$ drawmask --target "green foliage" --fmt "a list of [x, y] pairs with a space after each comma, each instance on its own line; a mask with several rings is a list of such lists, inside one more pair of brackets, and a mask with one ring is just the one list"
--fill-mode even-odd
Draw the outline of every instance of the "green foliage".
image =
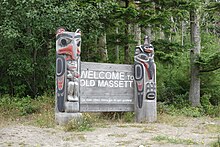
[[220, 34], [220, 26], [218, 25], [214, 25], [217, 24], [219, 21], [220, 17], [219, 13], [220, 15], [220, 3], [216, 1], [213, 1], [209, 3], [208, 4], [205, 8], [206, 8], [206, 12], [208, 12], [208, 19], [206, 19], [208, 25], [205, 27], [207, 27], [211, 30], [212, 34], [216, 34], [219, 38]]
[[220, 116], [220, 110], [219, 106], [214, 106], [211, 104], [210, 103], [209, 98], [211, 98], [207, 95], [204, 95], [201, 99], [201, 103], [202, 105], [198, 107], [191, 107], [191, 106], [188, 101], [182, 101], [184, 100], [180, 98], [179, 101], [175, 102], [171, 104], [167, 104], [159, 102], [158, 105], [158, 111], [161, 115], [163, 113], [176, 116], [181, 115], [191, 117], [199, 117], [203, 116], [218, 117]]
[[[170, 104], [176, 109], [180, 109], [181, 113], [188, 116], [200, 116], [202, 115], [219, 116], [219, 95], [220, 97], [219, 85], [220, 79], [219, 74], [219, 70], [211, 72], [200, 73], [201, 81], [201, 100], [202, 106], [198, 108], [190, 108], [188, 103], [189, 79], [189, 60], [187, 46], [181, 48], [178, 44], [173, 43], [171, 44], [164, 41], [154, 42], [156, 49], [156, 54], [155, 54], [157, 66], [157, 80], [158, 100], [167, 103], [165, 104]], [[216, 42], [218, 39], [214, 35], [206, 34], [204, 33], [202, 37], [202, 43], [203, 49], [201, 53], [201, 58], [205, 59], [204, 67], [209, 68], [218, 66], [219, 59], [215, 58], [211, 58], [219, 54], [218, 45]], [[172, 111], [172, 106], [170, 111], [176, 113], [175, 111]]]
[[180, 108], [178, 108], [173, 105], [168, 105], [163, 103], [159, 103], [158, 105], [159, 113], [164, 113], [177, 116], [180, 115], [191, 117], [200, 117], [204, 115], [204, 111], [202, 107], [192, 107], [188, 105], [190, 104], [184, 104], [186, 105]]
[[103, 112], [102, 114], [101, 112], [101, 117], [105, 119], [115, 120], [119, 120], [122, 119], [122, 118], [125, 113], [126, 112]]
[[[49, 1], [41, 0], [43, 1], [34, 0], [30, 2], [28, 1], [11, 1], [7, 0], [1, 2], [0, 15], [1, 20], [0, 23], [0, 30], [2, 34], [0, 37], [1, 45], [0, 66], [1, 70], [0, 79], [1, 84], [0, 88], [1, 94], [8, 94], [22, 97], [28, 94], [33, 97], [41, 95], [46, 91], [50, 90], [54, 91], [55, 56], [55, 32], [58, 27], [63, 26], [69, 30], [73, 31], [79, 28], [83, 31], [82, 57], [86, 60], [95, 59], [97, 54], [90, 50], [94, 49], [95, 43], [94, 41], [98, 34], [99, 34], [108, 27], [113, 24], [108, 15], [113, 13], [115, 3], [111, 1], [100, 2], [64, 1], [56, 1], [58, 0]], [[90, 58], [85, 58], [87, 53]]]
[[130, 4], [130, 5], [127, 6], [129, 7], [122, 7], [118, 5], [118, 7], [116, 9], [116, 13], [115, 18], [119, 18], [123, 20], [128, 23], [131, 23], [135, 21], [137, 16], [138, 16], [138, 11], [135, 6], [135, 5]]
[[0, 119], [3, 123], [5, 122], [18, 121], [25, 124], [43, 127], [53, 127], [55, 124], [54, 119], [55, 121], [54, 114], [54, 105], [55, 105], [53, 96], [47, 94], [43, 94], [45, 95], [33, 99], [29, 96], [23, 98], [13, 97], [6, 95], [0, 97], [0, 109], [1, 113], [0, 115]]
[[49, 94], [43, 93], [45, 94], [34, 99], [32, 99], [32, 101], [31, 105], [39, 108], [40, 109], [36, 112], [28, 116], [31, 117], [30, 121], [26, 124], [29, 124], [42, 127], [54, 127], [55, 125], [55, 119], [54, 112], [55, 100], [53, 94]]
[[164, 101], [170, 103], [172, 103], [181, 99], [184, 101], [188, 99], [189, 83], [188, 73], [189, 67], [188, 62], [188, 53], [186, 52], [182, 52], [184, 51], [183, 47], [181, 48], [178, 44], [172, 43], [166, 43], [165, 46], [156, 43], [156, 51], [155, 55], [156, 59], [155, 59], [157, 67], [157, 80], [158, 100], [160, 101]]
[[[28, 94], [34, 96], [42, 93], [44, 89], [48, 89], [44, 86], [48, 81], [47, 76], [51, 71], [55, 70], [49, 65], [52, 63], [51, 58], [46, 57], [52, 48], [51, 43], [53, 39], [51, 36], [51, 32], [54, 32], [54, 22], [50, 19], [46, 19], [53, 15], [48, 13], [51, 9], [51, 6], [57, 3], [54, 1], [53, 3], [46, 1], [37, 1], [33, 0], [32, 2], [22, 1], [23, 2], [15, 1], [7, 1], [1, 2], [1, 14], [5, 17], [1, 17], [0, 30], [3, 34], [0, 38], [2, 45], [0, 49], [3, 54], [1, 54], [3, 62], [1, 62], [0, 66], [3, 72], [0, 78], [5, 77], [4, 85], [5, 85], [3, 93], [15, 95], [22, 97]], [[50, 70], [43, 70], [39, 67], [44, 67]]]
[[171, 137], [160, 135], [153, 137], [152, 140], [160, 142], [168, 143], [175, 144], [180, 144], [191, 145], [198, 144], [198, 142], [196, 142], [190, 139], [183, 139], [172, 137]]
[[201, 98], [201, 104], [205, 112], [205, 114], [216, 117], [220, 117], [220, 108], [217, 104], [217, 106], [213, 106], [210, 101], [211, 97], [211, 94], [204, 94]]
[[201, 43], [202, 47], [201, 54], [201, 58], [205, 60], [206, 59], [210, 57], [208, 56], [211, 56], [217, 53], [219, 53], [219, 43], [218, 45], [219, 38], [215, 36], [217, 35], [214, 34], [205, 32], [201, 34]]
[[180, 110], [180, 114], [183, 114], [184, 116], [195, 117], [200, 117], [204, 115], [204, 111], [202, 107], [185, 107], [181, 109]]
[[220, 147], [220, 136], [218, 136], [218, 140], [217, 141], [210, 144], [211, 147]]
[[208, 95], [209, 97], [209, 102], [214, 106], [218, 106], [220, 103], [220, 93], [219, 86], [220, 86], [219, 84], [220, 80], [219, 73], [220, 71], [218, 70], [219, 71], [215, 71], [204, 74], [201, 75], [202, 82], [201, 85], [201, 94], [204, 95]]
[[92, 125], [94, 122], [93, 123], [93, 118], [91, 118], [90, 114], [84, 113], [83, 117], [81, 118], [72, 119], [69, 123], [65, 125], [64, 130], [67, 131], [89, 131], [93, 130]]
[[14, 97], [14, 98], [7, 95], [6, 95], [0, 98], [0, 107], [2, 111], [5, 115], [9, 115], [10, 112], [14, 112], [16, 113], [15, 116], [18, 115], [22, 116], [34, 113], [39, 112], [40, 108], [39, 106], [33, 105], [31, 97], [27, 96], [28, 97], [20, 98]]
[[213, 106], [213, 109], [217, 110], [214, 107], [218, 107], [220, 103], [220, 95], [219, 84], [220, 80], [219, 71], [220, 73], [219, 66], [219, 56], [220, 54], [219, 49], [219, 45], [216, 43], [218, 40], [215, 35], [205, 33], [203, 34], [202, 35], [202, 41], [203, 51], [202, 49], [200, 60], [198, 64], [200, 64], [201, 69], [200, 76], [202, 81], [201, 84], [201, 91], [202, 97], [208, 97], [211, 106], [212, 104]]
[[220, 59], [220, 52], [215, 52], [217, 53], [212, 53], [211, 55], [204, 57], [200, 57], [200, 60], [196, 63], [199, 64], [201, 68], [200, 72], [208, 72], [213, 71], [219, 69], [220, 69], [220, 61], [219, 63]]
[[184, 53], [184, 51], [187, 51], [186, 47], [180, 45], [180, 44], [173, 42], [172, 42], [165, 40], [160, 39], [154, 42], [152, 42], [155, 48], [156, 52], [156, 54], [155, 59], [163, 63], [172, 64], [178, 60], [177, 56]]
[[134, 112], [126, 112], [123, 117], [124, 122], [134, 122], [135, 114]]
[[128, 122], [134, 122], [135, 118], [134, 119], [135, 113], [133, 112], [105, 112], [101, 113], [100, 117], [101, 119], [105, 119], [113, 121]]
[[[8, 95], [15, 96], [9, 100], [1, 99], [1, 104], [8, 100], [13, 106], [8, 109], [17, 108], [22, 116], [37, 111], [38, 108], [32, 108], [30, 97], [37, 97], [47, 92], [54, 92], [55, 58], [55, 32], [58, 27], [63, 26], [69, 31], [73, 31], [79, 28], [82, 30], [82, 61], [91, 61], [100, 62], [101, 58], [97, 43], [98, 38], [101, 34], [106, 33], [109, 62], [124, 63], [124, 58], [126, 55], [124, 51], [125, 46], [129, 45], [129, 52], [127, 56], [131, 56], [128, 60], [132, 62], [133, 50], [136, 43], [134, 40], [134, 25], [139, 24], [142, 28], [142, 37], [146, 28], [151, 27], [153, 43], [155, 49], [155, 59], [157, 66], [157, 95], [158, 101], [168, 104], [172, 104], [175, 108], [182, 109], [188, 114], [191, 108], [188, 107], [189, 75], [189, 53], [190, 45], [189, 28], [189, 23], [186, 22], [189, 18], [189, 10], [202, 7], [208, 10], [201, 13], [201, 40], [202, 46], [201, 55], [197, 63], [201, 68], [201, 108], [194, 108], [196, 113], [192, 116], [202, 115], [203, 113], [214, 116], [219, 116], [220, 93], [219, 86], [220, 81], [219, 70], [216, 70], [220, 67], [219, 40], [219, 26], [215, 24], [219, 21], [219, 3], [213, 1], [208, 4], [202, 3], [198, 0], [192, 2], [184, 0], [166, 1], [150, 1], [140, 0], [141, 3], [137, 4], [133, 1], [93, 0], [71, 0], [65, 1], [53, 0], [45, 1], [47, 0], [15, 1], [5, 0], [0, 2], [0, 29], [1, 33], [0, 40], [1, 44], [0, 65], [0, 96]], [[131, 122], [133, 115], [128, 113], [122, 114], [115, 113], [110, 115], [109, 118], [116, 119], [125, 119]], [[115, 59], [115, 50], [117, 44], [119, 48], [119, 61]], [[183, 38], [184, 46], [180, 45], [180, 38]], [[185, 21], [185, 27], [182, 27], [182, 21]], [[165, 37], [158, 35], [163, 33]], [[116, 34], [116, 28], [118, 28], [118, 33]], [[19, 97], [26, 97], [20, 100]]]
[[15, 107], [17, 107], [20, 112], [20, 115], [26, 115], [34, 113], [38, 111], [39, 111], [40, 108], [31, 104], [31, 99], [30, 97], [26, 97], [25, 99], [25, 97], [21, 99], [21, 101], [19, 100], [18, 102], [16, 99], [15, 103]]

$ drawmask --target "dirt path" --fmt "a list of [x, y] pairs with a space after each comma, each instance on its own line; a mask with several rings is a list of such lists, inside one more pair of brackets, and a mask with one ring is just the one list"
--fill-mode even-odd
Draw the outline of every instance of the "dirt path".
[[210, 143], [217, 140], [220, 133], [220, 119], [202, 118], [186, 118], [167, 122], [163, 121], [163, 122], [141, 124], [131, 123], [115, 123], [103, 125], [103, 127], [98, 127], [94, 129], [96, 130], [85, 132], [65, 132], [62, 128], [58, 127], [54, 128], [41, 128], [33, 126], [21, 125], [23, 124], [11, 125], [5, 126], [0, 128], [0, 147], [5, 147], [10, 146], [15, 147], [24, 146], [31, 147], [35, 146], [36, 147], [78, 147], [98, 147], [102, 146], [107, 147], [121, 146], [132, 147], [155, 146], [165, 146], [169, 147], [176, 146], [210, 146]]

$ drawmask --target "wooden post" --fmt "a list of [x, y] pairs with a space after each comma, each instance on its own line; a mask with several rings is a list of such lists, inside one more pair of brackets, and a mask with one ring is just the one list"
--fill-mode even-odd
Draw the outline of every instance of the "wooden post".
[[80, 63], [81, 41], [81, 33], [78, 29], [76, 32], [68, 32], [64, 30], [66, 29], [61, 28], [57, 30], [56, 39], [56, 95], [55, 93], [56, 100], [55, 119], [58, 124], [63, 124], [67, 123], [70, 119], [75, 118], [79, 118], [82, 114], [78, 113], [80, 109], [79, 102], [79, 91], [80, 87], [79, 83], [80, 69]]
[[136, 122], [145, 122], [145, 121], [149, 122], [153, 122], [157, 120], [156, 101], [156, 66], [154, 62], [154, 49], [152, 45], [150, 43], [149, 38], [150, 37], [146, 36], [145, 41], [143, 45], [136, 46], [135, 50], [134, 63], [134, 80], [135, 78], [134, 87], [135, 106]]

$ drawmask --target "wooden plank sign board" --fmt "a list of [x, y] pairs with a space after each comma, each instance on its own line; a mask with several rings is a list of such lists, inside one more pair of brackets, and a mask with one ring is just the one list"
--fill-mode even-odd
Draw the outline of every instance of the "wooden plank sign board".
[[133, 65], [119, 64], [98, 63], [90, 62], [81, 62], [81, 67], [80, 90], [80, 112], [110, 112], [115, 111], [113, 112], [126, 111], [134, 111], [134, 82], [133, 69]]

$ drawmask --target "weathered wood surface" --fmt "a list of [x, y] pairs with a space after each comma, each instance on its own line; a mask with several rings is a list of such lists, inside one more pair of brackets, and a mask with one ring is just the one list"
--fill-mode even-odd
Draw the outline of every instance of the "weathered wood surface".
[[80, 112], [100, 112], [123, 111], [134, 111], [134, 100], [133, 69], [133, 65], [117, 64], [100, 63], [86, 62], [81, 62], [81, 68], [80, 91]]

